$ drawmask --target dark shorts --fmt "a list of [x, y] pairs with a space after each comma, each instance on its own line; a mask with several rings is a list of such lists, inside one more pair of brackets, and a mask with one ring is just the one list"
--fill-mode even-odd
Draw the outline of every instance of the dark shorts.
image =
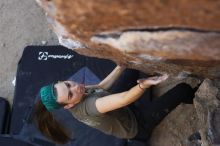
[[[138, 133], [135, 138], [139, 140], [146, 141], [149, 139], [151, 134], [153, 130], [167, 115], [181, 103], [183, 103], [192, 104], [194, 96], [194, 89], [193, 89], [188, 85], [184, 83], [181, 83], [173, 88], [163, 95], [152, 101], [147, 103], [141, 103], [142, 105], [138, 104], [141, 105], [138, 107], [134, 105], [138, 105], [135, 103], [129, 106], [130, 108], [134, 113], [137, 119], [139, 125], [139, 129]], [[142, 97], [140, 98], [144, 98], [146, 97]]]

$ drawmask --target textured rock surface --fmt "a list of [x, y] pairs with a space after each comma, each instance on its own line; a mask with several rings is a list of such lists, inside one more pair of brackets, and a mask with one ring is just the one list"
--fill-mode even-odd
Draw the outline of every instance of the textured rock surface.
[[194, 106], [191, 104], [181, 104], [166, 117], [156, 128], [153, 133], [151, 137], [150, 144], [152, 146], [182, 146], [191, 145], [189, 144], [193, 142], [189, 140], [189, 136], [198, 131], [197, 125], [198, 119], [195, 110]]
[[203, 146], [215, 145], [220, 144], [220, 90], [219, 85], [220, 81], [216, 81], [212, 82], [211, 80], [207, 79], [201, 84], [201, 85], [196, 93], [196, 96], [194, 100], [194, 104], [198, 115], [199, 121], [198, 123], [203, 143]]
[[[220, 144], [220, 108], [220, 81], [216, 80], [212, 81], [208, 79], [205, 79], [200, 86], [195, 95], [194, 101], [194, 105], [183, 105], [185, 104], [179, 106], [166, 117], [159, 125], [155, 130], [152, 135], [151, 141], [151, 145], [160, 146], [168, 146], [172, 145], [177, 146], [211, 146]], [[171, 80], [170, 85], [166, 86], [165, 87], [166, 83], [163, 85], [159, 85], [157, 90], [164, 92], [165, 88], [171, 88], [180, 81], [176, 81], [174, 85]], [[190, 136], [196, 132], [198, 132], [202, 140], [193, 138], [190, 141]], [[195, 85], [191, 83], [198, 83], [198, 81], [194, 82], [191, 78], [191, 81], [184, 80], [183, 82], [189, 83], [193, 86]], [[163, 88], [164, 89], [160, 89], [160, 86]]]
[[[40, 5], [47, 11], [49, 21], [58, 35], [61, 44], [75, 50], [79, 53], [86, 55], [110, 59], [116, 62], [125, 64], [129, 67], [144, 71], [146, 73], [168, 73], [175, 76], [179, 74], [191, 74], [203, 77], [216, 78], [220, 77], [220, 33], [216, 31], [220, 28], [219, 18], [220, 14], [220, 1], [210, 1], [206, 0], [196, 1], [183, 0], [176, 2], [165, 0], [153, 0], [149, 1], [141, 0], [137, 1], [131, 0], [124, 1], [124, 0], [113, 1], [103, 0], [93, 0], [89, 1], [83, 0], [55, 0], [51, 1], [45, 0], [37, 0]], [[190, 29], [185, 27], [194, 27], [200, 29]]]

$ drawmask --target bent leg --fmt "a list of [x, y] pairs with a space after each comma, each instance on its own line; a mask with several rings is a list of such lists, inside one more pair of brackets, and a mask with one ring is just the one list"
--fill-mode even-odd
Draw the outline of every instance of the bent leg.
[[[149, 137], [154, 128], [160, 123], [165, 116], [175, 108], [182, 102], [188, 103], [192, 103], [195, 91], [188, 85], [184, 83], [181, 83], [173, 88], [163, 95], [150, 103], [146, 103], [146, 107], [144, 109], [146, 110], [140, 110], [141, 115], [143, 115], [143, 120], [145, 120], [141, 123], [145, 124], [142, 126], [147, 134], [147, 137]], [[142, 133], [144, 132], [139, 132]]]

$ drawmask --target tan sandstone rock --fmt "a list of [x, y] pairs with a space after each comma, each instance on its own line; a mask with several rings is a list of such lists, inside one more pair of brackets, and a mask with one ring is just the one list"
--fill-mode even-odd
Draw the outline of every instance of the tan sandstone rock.
[[170, 0], [137, 0], [139, 1], [131, 0], [88, 0], [37, 0], [40, 5], [46, 10], [49, 22], [59, 37], [60, 43], [68, 48], [73, 49], [77, 52], [84, 55], [110, 59], [118, 63], [124, 64], [129, 67], [141, 70], [146, 73], [167, 73], [174, 76], [180, 76], [183, 74], [212, 78], [220, 78], [220, 33], [216, 30], [219, 30], [220, 26], [219, 20], [220, 16], [220, 1], [200, 0], [193, 1], [187, 0], [172, 1]]

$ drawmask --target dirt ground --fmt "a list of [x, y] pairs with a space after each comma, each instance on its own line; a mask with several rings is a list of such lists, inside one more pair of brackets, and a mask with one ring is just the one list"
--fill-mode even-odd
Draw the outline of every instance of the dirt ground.
[[0, 97], [6, 98], [11, 104], [13, 101], [14, 87], [12, 82], [15, 77], [17, 68], [17, 64], [22, 54], [24, 47], [30, 45], [44, 45], [42, 44], [52, 45], [59, 44], [56, 36], [48, 27], [47, 21], [42, 9], [38, 6], [35, 0], [0, 0], [0, 56], [1, 54], [0, 61]]

